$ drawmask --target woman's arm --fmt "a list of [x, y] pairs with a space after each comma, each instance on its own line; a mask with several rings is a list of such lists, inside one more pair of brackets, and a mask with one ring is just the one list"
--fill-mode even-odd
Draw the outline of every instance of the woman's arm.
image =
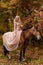
[[14, 30], [16, 30], [17, 26], [16, 22], [15, 21], [14, 19]]
[[23, 24], [20, 20], [20, 28], [22, 29], [23, 28]]

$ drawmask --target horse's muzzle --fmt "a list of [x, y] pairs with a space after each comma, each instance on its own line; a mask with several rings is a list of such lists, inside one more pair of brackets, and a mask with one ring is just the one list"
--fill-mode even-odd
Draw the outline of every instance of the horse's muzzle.
[[41, 36], [39, 35], [36, 36], [38, 41], [39, 40], [41, 39]]

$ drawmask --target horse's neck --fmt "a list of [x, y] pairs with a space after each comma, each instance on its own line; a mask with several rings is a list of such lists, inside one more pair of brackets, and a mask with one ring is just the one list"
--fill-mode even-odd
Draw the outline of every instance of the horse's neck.
[[30, 37], [31, 36], [31, 32], [28, 28], [28, 30], [24, 31], [25, 37], [26, 38]]

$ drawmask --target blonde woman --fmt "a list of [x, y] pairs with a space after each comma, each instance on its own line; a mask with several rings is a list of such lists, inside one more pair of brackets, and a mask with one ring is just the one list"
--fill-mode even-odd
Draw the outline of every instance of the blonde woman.
[[23, 31], [21, 30], [22, 24], [22, 23], [19, 16], [16, 16], [14, 20], [14, 32], [17, 33]]
[[14, 31], [12, 32], [8, 32], [3, 34], [3, 41], [4, 51], [4, 55], [7, 55], [7, 52], [5, 51], [12, 51], [18, 48], [19, 43], [21, 34], [22, 32], [21, 28], [22, 24], [19, 16], [16, 16], [14, 20]]

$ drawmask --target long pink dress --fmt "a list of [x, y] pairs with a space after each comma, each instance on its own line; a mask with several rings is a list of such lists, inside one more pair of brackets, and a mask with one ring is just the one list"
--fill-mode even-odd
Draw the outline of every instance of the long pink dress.
[[18, 48], [19, 43], [20, 39], [20, 38], [22, 31], [20, 28], [21, 24], [21, 22], [15, 22], [15, 19], [14, 21], [14, 31], [12, 32], [8, 32], [3, 34], [3, 44], [8, 51], [12, 51]]

